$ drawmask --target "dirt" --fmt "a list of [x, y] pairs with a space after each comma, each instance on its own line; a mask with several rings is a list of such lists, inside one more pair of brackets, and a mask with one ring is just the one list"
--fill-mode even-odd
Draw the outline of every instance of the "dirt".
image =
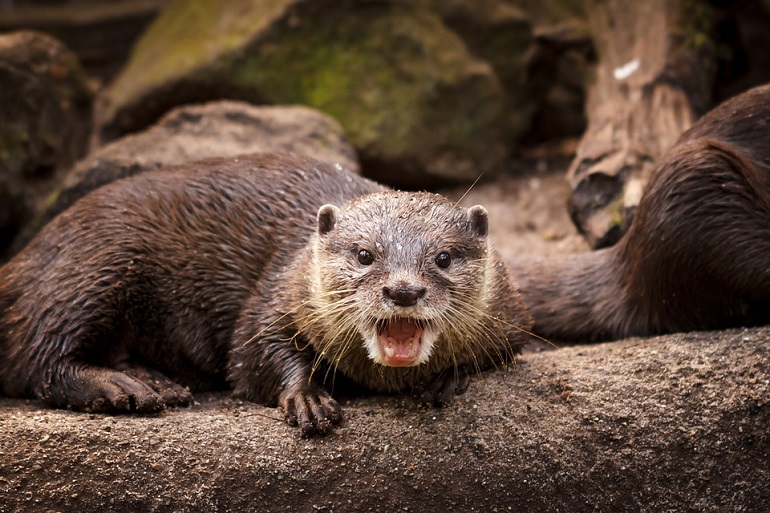
[[[0, 399], [0, 513], [20, 511], [338, 511], [765, 511], [770, 510], [770, 347], [768, 327], [637, 339], [524, 354], [515, 366], [485, 373], [448, 408], [426, 408], [407, 396], [354, 397], [342, 401], [347, 420], [330, 437], [305, 440], [283, 422], [279, 410], [231, 399], [226, 393], [198, 394], [195, 406], [150, 416], [88, 414], [49, 409], [37, 401]], [[564, 203], [568, 189], [559, 170], [536, 162], [522, 178], [506, 177], [474, 187], [462, 203], [487, 205], [495, 245], [508, 257], [583, 251], [587, 249], [566, 218]], [[450, 191], [449, 196], [459, 197], [463, 191]]]

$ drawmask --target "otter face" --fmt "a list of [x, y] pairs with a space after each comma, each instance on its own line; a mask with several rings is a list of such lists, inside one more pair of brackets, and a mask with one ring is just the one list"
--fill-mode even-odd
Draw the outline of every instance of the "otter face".
[[456, 207], [443, 197], [434, 194], [386, 192], [362, 197], [342, 207], [324, 205], [319, 210], [315, 249], [317, 265], [312, 297], [324, 298], [318, 306], [320, 323], [326, 317], [339, 333], [327, 333], [325, 337], [335, 337], [347, 347], [362, 341], [369, 358], [379, 364], [396, 367], [413, 366], [428, 362], [436, 343], [450, 343], [443, 336], [471, 318], [468, 313], [483, 307], [479, 304], [487, 270], [488, 226], [486, 210], [478, 205], [469, 209]]

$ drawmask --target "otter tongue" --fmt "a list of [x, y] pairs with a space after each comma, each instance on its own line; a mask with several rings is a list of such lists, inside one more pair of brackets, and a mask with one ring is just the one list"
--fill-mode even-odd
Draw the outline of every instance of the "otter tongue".
[[378, 338], [385, 361], [385, 365], [396, 366], [404, 366], [412, 364], [416, 360], [420, 353], [420, 347], [423, 331], [413, 320], [406, 318], [397, 318], [388, 321], [380, 332]]

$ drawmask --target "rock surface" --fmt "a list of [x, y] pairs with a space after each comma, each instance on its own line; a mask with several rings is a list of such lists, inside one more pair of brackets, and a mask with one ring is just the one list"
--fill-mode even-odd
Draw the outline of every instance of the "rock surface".
[[540, 92], [532, 82], [528, 74], [528, 60], [534, 40], [533, 35], [533, 25], [528, 12], [509, 0], [423, 0], [430, 9], [438, 14], [449, 28], [460, 36], [472, 54], [490, 65], [503, 86], [505, 102], [505, 123], [510, 133], [510, 140], [506, 142], [512, 148], [516, 146], [519, 139], [531, 129], [533, 115], [537, 108]]
[[93, 76], [105, 81], [112, 78], [124, 62], [134, 42], [147, 25], [170, 0], [111, 0], [107, 2], [100, 0], [58, 0], [54, 2], [43, 0], [12, 1], [0, 3], [0, 32], [24, 29], [31, 29], [45, 33], [61, 41], [77, 55], [84, 68]]
[[[526, 112], [507, 115], [504, 108], [512, 103], [492, 65], [472, 54], [463, 39], [446, 25], [440, 15], [419, 2], [338, 2], [330, 0], [282, 0], [267, 4], [238, 0], [207, 2], [179, 0], [162, 12], [137, 44], [126, 67], [107, 90], [101, 118], [102, 133], [108, 138], [147, 126], [169, 108], [183, 103], [225, 97], [260, 103], [310, 105], [338, 119], [359, 154], [366, 174], [391, 183], [414, 186], [437, 180], [474, 180], [482, 170], [498, 170], [514, 135], [528, 125], [524, 122], [510, 123], [517, 115], [526, 120]], [[507, 30], [518, 30], [504, 49], [514, 68], [531, 41], [529, 24], [521, 20], [508, 21]]]
[[201, 105], [188, 105], [172, 110], [156, 124], [144, 131], [124, 137], [94, 151], [68, 171], [61, 182], [54, 189], [13, 243], [12, 252], [20, 250], [43, 225], [78, 199], [97, 187], [121, 178], [167, 165], [180, 164], [213, 157], [224, 157], [250, 153], [281, 151], [310, 155], [318, 159], [332, 161], [358, 173], [359, 167], [355, 152], [335, 120], [313, 109], [299, 106], [268, 106], [258, 107], [237, 101], [220, 101]]
[[[283, 423], [277, 410], [230, 399], [226, 393], [199, 394], [196, 406], [151, 416], [94, 415], [50, 409], [38, 402], [0, 398], [0, 513], [20, 511], [349, 511], [700, 511], [770, 511], [770, 327], [747, 330], [682, 334], [525, 354], [516, 366], [487, 373], [449, 408], [427, 409], [408, 397], [358, 397], [342, 399], [348, 421], [328, 438], [305, 440]], [[244, 105], [220, 104], [216, 106], [188, 107], [168, 116], [157, 127], [100, 150], [80, 165], [74, 176], [96, 180], [155, 167], [170, 158], [191, 159], [209, 155], [206, 151], [249, 151], [263, 142], [261, 118]], [[585, 245], [566, 218], [562, 205], [570, 188], [557, 176], [532, 171], [516, 181], [506, 177], [476, 187], [466, 196], [464, 190], [447, 191], [466, 205], [481, 203], [489, 208], [491, 236], [506, 258], [585, 251]], [[356, 159], [337, 129], [317, 117], [320, 132], [338, 135], [318, 138], [311, 122], [289, 123], [283, 143], [300, 152], [300, 140], [315, 154], [328, 145], [333, 156]], [[313, 21], [303, 5], [281, 20], [305, 38]], [[484, 41], [472, 47], [474, 64], [504, 85], [500, 68], [480, 61]], [[429, 21], [447, 32], [452, 17], [446, 14], [414, 18], [411, 27]], [[499, 24], [518, 23], [513, 10], [503, 8]], [[376, 11], [389, 2], [355, 2]], [[225, 131], [210, 140], [202, 128]], [[166, 139], [170, 130], [181, 130], [176, 138]], [[450, 38], [426, 47], [436, 49]], [[310, 129], [297, 136], [298, 125]]]
[[44, 409], [38, 403], [0, 399], [0, 511], [206, 511], [572, 511], [766, 511], [770, 504], [770, 421], [769, 336], [767, 329], [681, 335], [573, 348], [525, 356], [513, 370], [488, 373], [446, 409], [425, 409], [409, 398], [373, 397], [342, 401], [348, 420], [331, 437], [304, 441], [281, 421], [279, 411], [213, 394], [199, 396], [196, 407], [145, 417], [93, 415]]
[[0, 256], [40, 195], [45, 194], [45, 184], [86, 152], [91, 123], [93, 93], [87, 77], [74, 54], [56, 40], [37, 32], [24, 31], [0, 35], [0, 152]]

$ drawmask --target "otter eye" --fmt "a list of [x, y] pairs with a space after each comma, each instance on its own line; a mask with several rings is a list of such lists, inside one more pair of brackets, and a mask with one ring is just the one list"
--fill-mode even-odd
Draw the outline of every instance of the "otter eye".
[[437, 266], [444, 269], [448, 268], [451, 264], [452, 259], [448, 252], [441, 252], [436, 256], [435, 261]]
[[359, 263], [366, 266], [371, 265], [374, 261], [374, 257], [368, 250], [362, 249], [357, 253], [357, 259]]

